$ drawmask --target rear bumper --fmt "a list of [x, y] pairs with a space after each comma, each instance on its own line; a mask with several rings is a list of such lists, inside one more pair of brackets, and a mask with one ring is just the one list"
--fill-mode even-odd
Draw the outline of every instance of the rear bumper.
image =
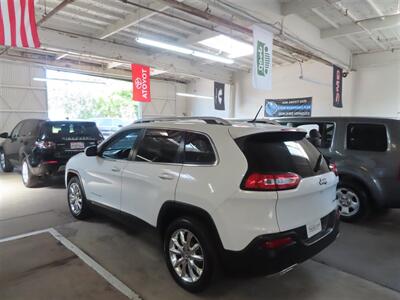
[[41, 163], [35, 167], [31, 167], [31, 171], [33, 175], [38, 176], [45, 176], [60, 175], [64, 174], [66, 162], [50, 163], [42, 162], [44, 163]]
[[[254, 239], [243, 251], [233, 251], [223, 250], [221, 259], [224, 267], [228, 272], [249, 274], [250, 275], [266, 275], [280, 272], [292, 266], [300, 263], [314, 256], [332, 243], [336, 238], [339, 232], [339, 222], [336, 210], [321, 219], [322, 231], [308, 240], [305, 226], [300, 227], [284, 232], [259, 236]], [[265, 242], [285, 237], [291, 237], [293, 241], [289, 244], [277, 249], [266, 249], [262, 246]]]

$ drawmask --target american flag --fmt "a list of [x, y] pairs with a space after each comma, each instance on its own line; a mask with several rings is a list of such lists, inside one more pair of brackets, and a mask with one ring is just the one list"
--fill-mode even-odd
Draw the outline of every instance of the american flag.
[[36, 25], [34, 4], [34, 0], [0, 0], [0, 45], [15, 47], [22, 47], [39, 48], [40, 44]]

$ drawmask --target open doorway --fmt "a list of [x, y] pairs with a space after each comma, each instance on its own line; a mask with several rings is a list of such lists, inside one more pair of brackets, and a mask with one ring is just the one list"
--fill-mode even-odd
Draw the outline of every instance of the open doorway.
[[98, 127], [106, 137], [126, 125], [131, 123], [141, 117], [140, 103], [132, 101], [132, 85], [130, 82], [99, 77], [61, 71], [47, 70], [46, 75], [48, 98], [48, 112], [50, 120], [91, 120], [96, 122]]

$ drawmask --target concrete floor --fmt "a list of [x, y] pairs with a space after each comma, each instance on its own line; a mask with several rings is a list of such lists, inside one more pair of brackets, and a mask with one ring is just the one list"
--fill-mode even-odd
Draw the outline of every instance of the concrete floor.
[[[0, 238], [45, 228], [54, 227], [61, 233], [129, 287], [145, 299], [266, 299], [349, 299], [400, 299], [400, 241], [399, 237], [400, 227], [400, 210], [392, 210], [388, 214], [361, 224], [342, 224], [340, 237], [335, 243], [312, 260], [306, 262], [284, 276], [255, 278], [222, 278], [203, 294], [191, 295], [179, 288], [173, 281], [166, 268], [160, 248], [160, 243], [155, 232], [140, 224], [133, 223], [128, 226], [120, 224], [105, 217], [97, 215], [86, 221], [77, 221], [70, 217], [65, 198], [65, 190], [60, 182], [58, 187], [46, 187], [35, 189], [27, 189], [23, 187], [18, 174], [0, 174]], [[0, 268], [0, 295], [6, 281], [11, 279], [2, 277], [5, 268]], [[19, 257], [0, 262], [5, 266], [11, 267]], [[40, 295], [32, 293], [29, 299], [42, 299]], [[17, 299], [11, 293], [1, 299]], [[74, 287], [63, 284], [57, 291]], [[89, 295], [81, 294], [80, 299], [90, 299]], [[83, 282], [86, 277], [79, 275]], [[30, 281], [29, 276], [22, 280]], [[15, 288], [20, 288], [15, 281]]]

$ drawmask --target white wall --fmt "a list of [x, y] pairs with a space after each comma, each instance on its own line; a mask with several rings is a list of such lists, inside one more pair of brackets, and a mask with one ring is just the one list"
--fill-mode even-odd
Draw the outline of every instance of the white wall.
[[400, 117], [400, 51], [395, 52], [388, 52], [377, 54], [357, 55], [354, 59], [354, 68], [356, 68], [354, 84], [354, 97], [352, 113], [358, 116], [373, 116], [396, 117]]
[[32, 80], [35, 77], [46, 78], [44, 67], [33, 66], [26, 63], [17, 63], [5, 61], [0, 61], [0, 132], [9, 131], [22, 119], [33, 118], [47, 118], [47, 94], [46, 83]]
[[186, 102], [181, 98], [176, 96], [177, 92], [186, 92], [186, 85], [184, 84], [166, 81], [158, 80], [151, 80], [151, 95], [152, 101], [149, 103], [143, 103], [142, 108], [142, 116], [145, 117], [172, 116], [182, 116], [186, 111]]
[[[233, 117], [232, 107], [231, 102], [231, 92], [230, 85], [225, 84], [225, 111], [215, 110], [214, 107], [214, 99], [207, 99], [191, 98], [179, 97], [186, 102], [186, 114], [189, 116], [212, 116], [226, 118]], [[186, 92], [199, 95], [213, 97], [214, 89], [214, 81], [209, 80], [205, 79], [195, 79], [189, 84], [187, 86]]]
[[235, 85], [235, 117], [253, 117], [261, 105], [263, 105], [266, 98], [285, 98], [312, 97], [312, 116], [343, 116], [351, 114], [353, 93], [353, 74], [349, 74], [343, 81], [343, 108], [334, 108], [332, 104], [332, 68], [317, 62], [307, 62], [302, 65], [303, 66], [303, 77], [320, 83], [314, 83], [299, 79], [300, 73], [300, 68], [299, 64], [293, 64], [285, 66], [274, 67], [272, 72], [273, 82], [271, 91], [267, 91], [257, 90], [252, 87], [251, 73], [237, 72], [234, 77]]

